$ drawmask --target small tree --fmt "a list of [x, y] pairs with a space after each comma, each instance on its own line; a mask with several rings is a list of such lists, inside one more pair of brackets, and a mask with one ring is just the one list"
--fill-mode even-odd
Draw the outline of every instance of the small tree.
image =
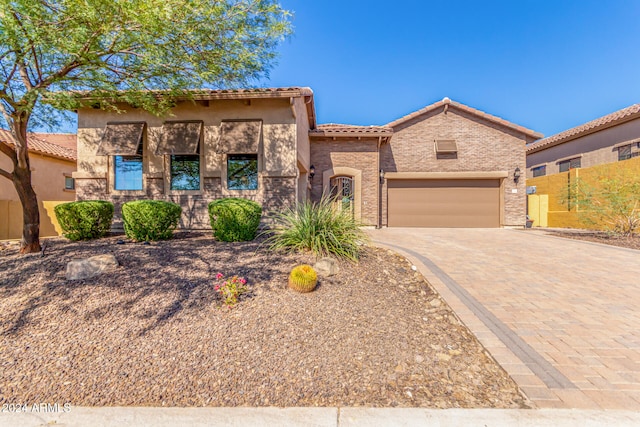
[[577, 207], [579, 217], [585, 224], [598, 225], [615, 233], [630, 236], [640, 227], [640, 176], [632, 174], [627, 174], [617, 171], [608, 176], [601, 176], [594, 183], [578, 177], [570, 187], [568, 193], [571, 204]]
[[[58, 116], [48, 111], [52, 108], [72, 110], [80, 107], [87, 99], [105, 109], [117, 109], [117, 102], [127, 102], [157, 114], [165, 113], [175, 98], [193, 96], [186, 88], [203, 87], [211, 88], [244, 85], [268, 73], [274, 58], [276, 45], [290, 30], [287, 12], [274, 0], [0, 0], [0, 111], [14, 138], [14, 142], [0, 141], [0, 152], [9, 157], [13, 165], [13, 171], [0, 169], [0, 176], [13, 181], [23, 207], [23, 233], [21, 253], [40, 251], [38, 201], [32, 186], [27, 136], [27, 129], [35, 123], [40, 124]], [[163, 97], [159, 98], [149, 89], [162, 89]]]

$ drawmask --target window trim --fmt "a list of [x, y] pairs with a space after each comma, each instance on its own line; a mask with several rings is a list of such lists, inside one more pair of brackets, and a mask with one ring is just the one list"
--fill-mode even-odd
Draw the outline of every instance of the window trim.
[[[261, 190], [261, 176], [260, 169], [261, 162], [258, 153], [229, 153], [224, 155], [224, 167], [223, 176], [224, 186], [225, 190], [230, 193], [239, 194], [254, 194]], [[228, 173], [228, 164], [230, 156], [255, 156], [257, 165], [257, 180], [255, 189], [237, 189], [229, 188], [228, 181], [229, 178]]]

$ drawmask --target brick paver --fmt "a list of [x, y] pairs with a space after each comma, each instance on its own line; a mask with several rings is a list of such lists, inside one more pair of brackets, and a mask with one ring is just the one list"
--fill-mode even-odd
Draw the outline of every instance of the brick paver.
[[373, 241], [406, 254], [494, 357], [516, 381], [535, 405], [546, 408], [580, 408], [640, 410], [640, 280], [640, 251], [636, 251], [544, 235], [540, 231], [500, 229], [428, 229], [387, 228], [369, 231]]

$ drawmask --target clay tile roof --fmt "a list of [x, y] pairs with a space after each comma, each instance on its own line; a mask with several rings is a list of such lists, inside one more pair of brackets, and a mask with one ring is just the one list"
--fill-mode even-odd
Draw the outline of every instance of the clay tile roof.
[[368, 136], [366, 135], [375, 136], [391, 136], [393, 133], [393, 129], [386, 126], [366, 126], [343, 124], [330, 123], [318, 125], [316, 129], [310, 130], [309, 134], [312, 136]]
[[[48, 133], [29, 133], [27, 142], [29, 147], [29, 151], [40, 154], [72, 161], [77, 161], [76, 135], [72, 134]], [[11, 145], [15, 145], [13, 136], [10, 131], [6, 130], [0, 129], [0, 140], [8, 142]]]
[[[313, 91], [308, 87], [295, 87], [259, 88], [229, 89], [195, 89], [187, 90], [194, 98], [199, 100], [218, 99], [238, 99], [251, 98], [274, 97], [286, 97], [313, 96]], [[88, 92], [77, 91], [76, 94], [82, 99], [91, 101], [92, 99]], [[150, 90], [149, 92], [156, 94], [160, 96], [168, 92], [164, 90]]]
[[448, 105], [484, 119], [501, 125], [530, 137], [537, 138], [542, 138], [543, 135], [530, 129], [517, 125], [502, 118], [489, 114], [485, 112], [451, 100], [447, 96], [443, 100], [439, 101], [387, 124], [386, 126], [394, 128], [408, 121], [444, 106]]
[[588, 122], [579, 126], [572, 128], [540, 140], [528, 145], [526, 148], [527, 153], [536, 152], [577, 138], [582, 136], [602, 130], [615, 125], [620, 124], [633, 119], [640, 118], [640, 104], [635, 104]]

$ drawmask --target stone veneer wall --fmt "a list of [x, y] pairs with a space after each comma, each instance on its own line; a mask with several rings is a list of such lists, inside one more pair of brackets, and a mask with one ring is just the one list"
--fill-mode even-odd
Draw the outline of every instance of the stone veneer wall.
[[312, 181], [311, 200], [320, 200], [323, 190], [323, 172], [338, 167], [349, 167], [362, 172], [360, 218], [366, 225], [377, 225], [378, 196], [377, 192], [378, 188], [376, 184], [378, 179], [377, 161], [378, 157], [377, 146], [377, 139], [368, 138], [359, 140], [355, 138], [351, 139], [341, 138], [334, 140], [330, 138], [312, 138], [311, 143], [311, 161], [315, 167], [316, 174]]

